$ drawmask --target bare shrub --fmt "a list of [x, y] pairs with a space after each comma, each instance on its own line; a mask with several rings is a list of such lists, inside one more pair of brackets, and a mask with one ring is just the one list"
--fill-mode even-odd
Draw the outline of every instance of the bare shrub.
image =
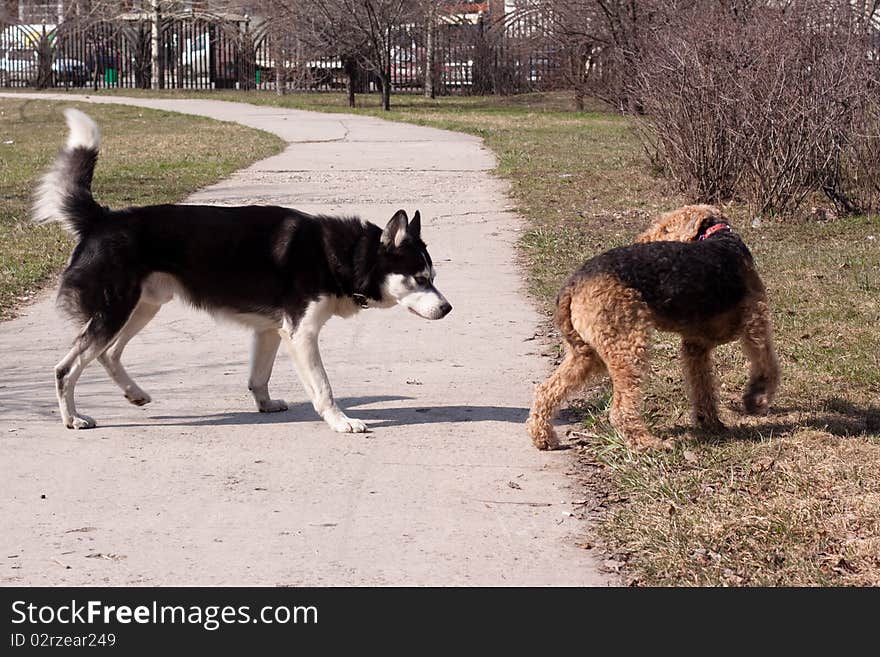
[[645, 45], [644, 60], [633, 85], [640, 97], [643, 114], [636, 125], [653, 162], [696, 199], [713, 203], [730, 198], [738, 187], [744, 163], [742, 158], [746, 137], [738, 128], [744, 111], [743, 100], [735, 94], [738, 61], [744, 54], [735, 40], [716, 32], [711, 40], [704, 38], [709, 21], [683, 24], [676, 29], [667, 29], [665, 37], [659, 34]]
[[[643, 44], [633, 86], [645, 115], [638, 120], [644, 142], [655, 163], [697, 199], [713, 203], [742, 198], [756, 214], [784, 214], [796, 209], [811, 192], [841, 190], [854, 168], [856, 145], [852, 132], [866, 98], [867, 36], [862, 17], [847, 0], [803, 0], [787, 4], [731, 2], [671, 12]], [[842, 165], [845, 147], [854, 152], [850, 162]]]
[[850, 140], [844, 145], [838, 167], [823, 185], [823, 190], [836, 206], [839, 211], [850, 213], [859, 212], [880, 212], [880, 105], [875, 98], [863, 108], [858, 126], [855, 126]]
[[845, 132], [839, 147], [839, 156], [827, 172], [822, 182], [822, 189], [839, 212], [847, 213], [868, 212], [880, 212], [880, 83], [876, 63], [864, 75], [864, 91], [852, 116], [852, 123]]

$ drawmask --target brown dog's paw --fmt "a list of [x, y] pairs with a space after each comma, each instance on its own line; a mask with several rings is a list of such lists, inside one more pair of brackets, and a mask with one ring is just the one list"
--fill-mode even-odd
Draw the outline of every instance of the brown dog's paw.
[[552, 426], [539, 426], [530, 418], [526, 425], [527, 431], [537, 449], [542, 450], [554, 450], [560, 448], [560, 443]]
[[708, 417], [699, 415], [694, 418], [695, 424], [700, 431], [707, 433], [722, 433], [727, 431], [727, 426], [717, 417]]
[[636, 436], [627, 437], [626, 442], [627, 446], [631, 451], [638, 452], [660, 450], [667, 450], [672, 449], [673, 445], [671, 441], [664, 441], [650, 434], [641, 434]]
[[754, 394], [747, 394], [743, 396], [743, 404], [745, 411], [749, 415], [758, 415], [760, 416], [769, 414], [769, 400], [767, 395], [763, 393], [758, 393]]
[[560, 449], [560, 444], [553, 431], [548, 436], [536, 437], [532, 435], [532, 441], [536, 448], [543, 451], [548, 450], [555, 450]]

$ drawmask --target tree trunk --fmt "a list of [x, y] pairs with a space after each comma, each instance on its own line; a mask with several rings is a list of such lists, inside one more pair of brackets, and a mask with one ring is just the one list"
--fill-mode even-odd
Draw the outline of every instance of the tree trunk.
[[284, 65], [284, 51], [280, 44], [281, 36], [277, 36], [272, 39], [278, 43], [275, 47], [274, 59], [275, 57], [275, 71], [276, 93], [279, 97], [285, 95], [286, 85], [286, 73]]
[[275, 52], [275, 93], [280, 96], [284, 96], [284, 88], [287, 86], [286, 83], [284, 71], [284, 59], [281, 53], [281, 47]]
[[160, 36], [161, 23], [160, 0], [152, 0], [151, 15], [151, 89], [160, 89], [160, 56], [161, 41]]
[[572, 62], [575, 106], [577, 111], [584, 111], [585, 107], [586, 66], [586, 62], [579, 52], [575, 52], [572, 56]]
[[346, 74], [347, 84], [348, 107], [355, 108], [356, 104], [355, 90], [356, 80], [355, 78], [358, 73], [357, 68], [357, 62], [355, 58], [351, 56], [345, 56], [343, 59], [343, 66]]
[[391, 29], [389, 26], [384, 42], [383, 49], [381, 52], [381, 71], [379, 75], [382, 91], [382, 105], [384, 111], [390, 111], [390, 100], [392, 80], [391, 72], [392, 66], [391, 43]]
[[383, 110], [390, 111], [390, 103], [391, 87], [390, 72], [386, 72], [379, 76], [381, 89]]
[[426, 43], [425, 71], [424, 74], [424, 98], [434, 99], [436, 95], [435, 88], [434, 74], [435, 56], [435, 17], [433, 11], [429, 15], [427, 28]]
[[38, 89], [45, 89], [51, 87], [53, 82], [52, 63], [53, 57], [52, 46], [46, 33], [44, 26], [42, 35], [39, 40], [38, 45], [37, 73], [35, 82]]

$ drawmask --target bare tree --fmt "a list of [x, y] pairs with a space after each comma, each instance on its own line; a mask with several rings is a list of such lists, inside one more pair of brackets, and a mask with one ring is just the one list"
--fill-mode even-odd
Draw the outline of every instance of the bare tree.
[[270, 57], [273, 64], [277, 95], [281, 96], [286, 93], [289, 74], [289, 62], [295, 55], [298, 41], [297, 36], [303, 32], [300, 23], [302, 19], [301, 3], [296, 0], [264, 0], [255, 4], [255, 10], [263, 16], [263, 22], [260, 27], [261, 35], [269, 39], [270, 51]]
[[[10, 43], [0, 44], [4, 48], [12, 46], [33, 49], [35, 67], [29, 82], [38, 88], [47, 88], [56, 83], [56, 68], [59, 46], [64, 40], [65, 36], [74, 26], [87, 23], [91, 16], [115, 3], [103, 3], [99, 0], [71, 0], [65, 3], [59, 3], [48, 12], [41, 12], [43, 24], [18, 24], [18, 14], [6, 10], [0, 17], [0, 21], [13, 23], [15, 32]], [[64, 67], [71, 64], [67, 61], [62, 61], [58, 72], [66, 84], [68, 80]], [[24, 20], [33, 20], [27, 13]]]
[[272, 56], [275, 66], [276, 90], [279, 96], [286, 93], [287, 82], [293, 75], [301, 85], [310, 82], [312, 71], [306, 60], [314, 62], [323, 59], [339, 61], [345, 74], [349, 106], [354, 108], [358, 59], [349, 52], [352, 47], [350, 38], [333, 39], [333, 25], [328, 25], [323, 10], [308, 0], [263, 0], [255, 6], [265, 19], [265, 30], [270, 40]]
[[435, 78], [436, 58], [436, 46], [437, 26], [439, 10], [442, 0], [424, 0], [424, 19], [426, 34], [426, 38], [424, 72], [424, 98], [435, 99], [437, 82]]
[[576, 109], [584, 110], [584, 102], [595, 67], [596, 58], [607, 41], [600, 36], [595, 5], [581, 0], [541, 0], [538, 9], [546, 18], [548, 26], [547, 37], [551, 44], [559, 48], [563, 55], [564, 65], [562, 72], [565, 82], [574, 90]]
[[424, 14], [421, 3], [407, 0], [314, 0], [310, 2], [291, 0], [279, 0], [286, 10], [297, 17], [297, 22], [305, 38], [344, 59], [348, 58], [374, 74], [378, 80], [381, 88], [383, 109], [390, 110], [392, 61], [400, 27], [418, 22]]
[[442, 24], [449, 25], [450, 11], [456, 10], [457, 4], [454, 0], [418, 0], [413, 3], [413, 12], [420, 15], [424, 38], [425, 49], [424, 61], [420, 63], [423, 71], [423, 93], [425, 98], [435, 99], [440, 80], [440, 72], [441, 64], [438, 60], [438, 31]]
[[624, 111], [639, 111], [639, 102], [630, 83], [638, 71], [643, 45], [657, 23], [662, 23], [665, 16], [682, 7], [698, 3], [700, 0], [536, 0], [536, 10], [541, 12], [548, 24], [547, 39], [564, 53], [568, 64], [563, 70], [567, 81], [574, 90], [578, 108], [583, 109], [583, 100], [587, 93], [592, 93]]
[[162, 21], [161, 0], [151, 0], [150, 13], [151, 41], [151, 89], [159, 89], [161, 85], [161, 43]]
[[[152, 23], [149, 13], [144, 13], [144, 21], [123, 20], [125, 15], [132, 15], [116, 0], [77, 0], [64, 3], [64, 12], [59, 23], [56, 37], [52, 44], [53, 50], [52, 56], [67, 59], [82, 57], [91, 73], [91, 84], [96, 91], [99, 85], [99, 76], [104, 73], [107, 67], [118, 70], [121, 65], [117, 54], [111, 54], [112, 48], [108, 50], [108, 43], [120, 36], [131, 45], [135, 58], [136, 76], [142, 87], [150, 87], [153, 76], [153, 65], [151, 54], [162, 50], [154, 45], [151, 39]], [[169, 6], [173, 3], [163, 0]], [[158, 35], [161, 44], [161, 31]]]

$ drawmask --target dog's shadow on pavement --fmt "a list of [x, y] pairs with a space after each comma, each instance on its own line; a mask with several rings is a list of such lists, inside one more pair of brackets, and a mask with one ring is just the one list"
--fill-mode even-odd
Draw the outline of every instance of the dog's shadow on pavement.
[[501, 422], [518, 424], [525, 423], [530, 409], [519, 407], [488, 406], [470, 405], [393, 407], [374, 409], [359, 409], [357, 399], [350, 399], [341, 401], [342, 408], [351, 408], [351, 414], [368, 423], [370, 429], [374, 428], [428, 424], [482, 422]]
[[[449, 423], [487, 422], [500, 422], [520, 424], [526, 421], [530, 409], [519, 407], [464, 405], [438, 406], [399, 406], [379, 408], [360, 408], [375, 404], [391, 402], [410, 401], [412, 397], [396, 396], [343, 397], [336, 401], [346, 414], [366, 422], [369, 430], [386, 427]], [[194, 415], [152, 415], [142, 423], [102, 423], [102, 427], [165, 426], [222, 426], [287, 424], [301, 422], [321, 422], [310, 403], [299, 403], [290, 403], [287, 412], [265, 413], [249, 411]]]

